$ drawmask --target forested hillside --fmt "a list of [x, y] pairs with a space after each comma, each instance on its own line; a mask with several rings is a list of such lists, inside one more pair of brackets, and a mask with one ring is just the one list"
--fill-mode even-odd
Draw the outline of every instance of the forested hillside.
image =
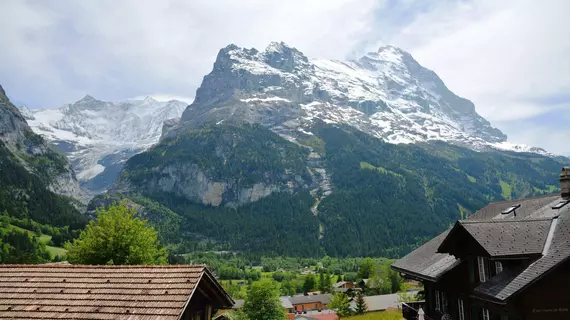
[[[98, 198], [91, 205], [102, 204], [127, 197], [162, 231], [160, 235], [180, 253], [199, 249], [232, 250], [311, 257], [327, 254], [333, 256], [401, 256], [420, 243], [442, 231], [454, 221], [466, 217], [491, 201], [550, 193], [556, 190], [557, 173], [561, 164], [559, 160], [534, 154], [495, 152], [477, 152], [443, 143], [416, 145], [393, 145], [350, 128], [341, 128], [323, 124], [314, 128], [312, 134], [293, 143], [260, 126], [242, 125], [225, 125], [209, 126], [161, 143], [147, 152], [131, 158], [127, 163], [117, 188], [118, 194]], [[196, 189], [189, 193], [179, 187], [163, 188], [172, 185], [183, 185], [187, 179], [196, 179], [179, 168], [185, 164], [205, 173], [209, 184], [224, 183], [230, 186], [220, 193], [221, 202], [205, 204], [202, 196], [195, 197]], [[326, 197], [318, 192], [319, 178], [308, 155], [310, 150], [320, 153], [320, 163], [332, 180], [332, 193]], [[259, 183], [281, 186], [252, 198], [248, 192], [250, 202], [240, 203], [237, 199], [252, 186]], [[179, 221], [175, 230], [163, 226], [167, 221]], [[315, 215], [311, 211], [311, 205], [319, 204]], [[211, 189], [201, 189], [207, 194]]]
[[82, 206], [79, 201], [68, 196], [55, 193], [71, 194], [77, 192], [78, 186], [66, 158], [50, 148], [40, 136], [33, 133], [18, 110], [10, 101], [0, 86], [0, 214], [2, 218], [0, 226], [0, 236], [1, 262], [38, 262], [50, 260], [41, 244], [37, 244], [35, 239], [29, 236], [30, 229], [24, 229], [15, 226], [34, 227], [39, 235], [44, 232], [55, 238], [60, 246], [63, 239], [70, 239], [72, 231], [83, 227], [87, 220], [78, 208]]

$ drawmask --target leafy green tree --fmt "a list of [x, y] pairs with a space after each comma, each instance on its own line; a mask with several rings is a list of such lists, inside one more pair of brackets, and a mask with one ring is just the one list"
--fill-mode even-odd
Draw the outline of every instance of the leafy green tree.
[[360, 279], [366, 279], [370, 278], [373, 274], [376, 266], [375, 265], [374, 260], [368, 257], [361, 261], [358, 271], [357, 276]]
[[314, 275], [313, 274], [310, 274], [306, 275], [303, 286], [303, 289], [304, 293], [310, 292], [316, 285], [316, 280]]
[[367, 307], [366, 302], [363, 294], [360, 290], [357, 294], [355, 302], [356, 302], [356, 308], [355, 313], [359, 315], [363, 314], [367, 311]]
[[282, 295], [285, 296], [293, 296], [296, 292], [296, 290], [291, 280], [284, 280], [286, 281], [282, 282], [280, 289]]
[[244, 302], [243, 311], [249, 320], [264, 320], [273, 319], [277, 320], [286, 319], [286, 312], [282, 305], [281, 301], [279, 298], [279, 292], [271, 282], [265, 281], [253, 283], [248, 290], [246, 298]]
[[342, 281], [342, 275], [338, 275], [335, 283], [338, 283]]
[[341, 292], [336, 292], [328, 305], [330, 309], [334, 310], [337, 315], [339, 316], [339, 318], [350, 316], [352, 313], [352, 311], [350, 307], [350, 303], [348, 299], [347, 295]]
[[157, 233], [152, 227], [148, 227], [146, 220], [141, 220], [135, 217], [136, 210], [127, 206], [125, 202], [110, 206], [106, 209], [97, 209], [97, 219], [89, 223], [86, 228], [73, 243], [67, 243], [68, 259], [71, 263], [99, 265], [104, 264], [126, 265], [143, 264], [167, 264], [167, 251], [160, 246]]
[[239, 309], [229, 314], [229, 319], [234, 320], [249, 320], [249, 319], [245, 312], [241, 309]]

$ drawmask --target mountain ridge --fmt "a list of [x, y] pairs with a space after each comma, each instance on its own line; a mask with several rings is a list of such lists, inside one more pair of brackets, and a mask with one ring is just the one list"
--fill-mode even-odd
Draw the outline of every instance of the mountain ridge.
[[219, 51], [211, 72], [205, 76], [201, 86], [197, 89], [195, 101], [184, 111], [179, 127], [195, 128], [205, 123], [235, 120], [263, 124], [278, 132], [294, 136], [308, 128], [315, 119], [331, 123], [346, 124], [391, 143], [418, 143], [434, 140], [441, 140], [479, 150], [493, 149], [528, 152], [550, 155], [542, 149], [508, 143], [505, 135], [477, 113], [473, 102], [452, 93], [434, 71], [423, 67], [408, 53], [393, 46], [385, 46], [356, 60], [346, 61], [307, 58], [302, 52], [281, 42], [271, 42], [264, 51], [242, 48], [234, 44], [229, 45]]

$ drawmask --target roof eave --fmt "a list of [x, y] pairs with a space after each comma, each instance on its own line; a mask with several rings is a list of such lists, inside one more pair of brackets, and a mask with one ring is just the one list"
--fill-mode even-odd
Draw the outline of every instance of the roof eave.
[[420, 274], [416, 272], [405, 269], [392, 265], [391, 267], [395, 270], [399, 272], [403, 273], [411, 277], [421, 281], [437, 282], [437, 281], [441, 276], [442, 275], [448, 271], [448, 269], [437, 277], [432, 277]]

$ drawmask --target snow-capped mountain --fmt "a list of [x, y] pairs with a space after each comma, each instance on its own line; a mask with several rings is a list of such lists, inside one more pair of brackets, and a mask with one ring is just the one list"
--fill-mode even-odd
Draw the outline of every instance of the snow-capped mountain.
[[83, 187], [94, 193], [103, 191], [114, 182], [124, 163], [129, 157], [146, 149], [158, 141], [162, 131], [163, 123], [167, 120], [180, 117], [186, 106], [186, 102], [174, 100], [164, 102], [148, 97], [143, 100], [129, 100], [116, 102], [100, 101], [88, 95], [76, 102], [59, 108], [50, 109], [32, 110], [22, 107], [21, 112], [28, 122], [33, 131], [45, 137], [49, 142], [67, 155], [71, 162]]
[[[344, 61], [308, 58], [299, 51], [282, 43], [273, 42], [262, 52], [230, 45], [220, 51], [211, 73], [205, 76], [203, 83], [197, 91], [194, 103], [187, 108], [182, 117], [179, 127], [196, 127], [206, 122], [241, 121], [260, 123], [285, 136], [294, 137], [300, 134], [309, 134], [308, 129], [317, 121], [351, 126], [391, 143], [415, 143], [433, 140], [441, 140], [479, 150], [491, 148], [504, 150], [547, 153], [542, 149], [507, 143], [505, 135], [477, 113], [473, 102], [453, 94], [433, 71], [423, 67], [408, 53], [393, 46], [385, 46], [356, 60]], [[169, 134], [175, 134], [176, 130], [171, 130]]]

